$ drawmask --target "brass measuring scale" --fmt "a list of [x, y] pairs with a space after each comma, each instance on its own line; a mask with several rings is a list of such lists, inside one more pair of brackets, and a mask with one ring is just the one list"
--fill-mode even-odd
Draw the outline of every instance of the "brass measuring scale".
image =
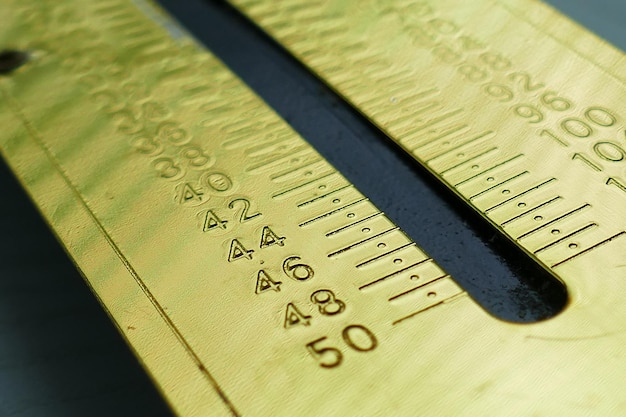
[[[531, 240], [537, 244], [551, 244], [536, 256], [569, 286], [570, 304], [562, 316], [529, 326], [503, 323], [486, 314], [439, 267], [216, 61], [184, 38], [177, 41], [145, 15], [127, 3], [113, 2], [80, 8], [54, 5], [48, 9], [15, 3], [6, 9], [30, 22], [30, 29], [4, 34], [19, 39], [46, 31], [46, 24], [64, 22], [56, 36], [43, 38], [34, 49], [32, 62], [3, 81], [3, 124], [11, 129], [3, 137], [2, 150], [120, 328], [175, 409], [180, 415], [232, 415], [403, 414], [470, 415], [499, 413], [506, 398], [508, 415], [566, 411], [576, 415], [575, 400], [588, 400], [600, 416], [618, 409], [621, 339], [619, 316], [619, 231], [594, 242], [583, 241], [566, 253], [559, 244], [591, 229], [592, 240], [620, 222], [606, 226], [593, 216], [595, 201], [567, 216], [540, 213], [550, 225], [574, 218], [553, 241]], [[620, 120], [607, 109], [594, 107], [584, 116], [601, 123]], [[519, 174], [504, 164], [484, 169], [504, 175], [505, 185], [532, 173]], [[476, 201], [500, 204], [496, 197], [478, 188]], [[436, 91], [421, 96], [425, 107], [436, 107]], [[572, 235], [565, 228], [582, 221], [592, 225]], [[52, 78], [65, 88], [36, 88]], [[550, 205], [523, 201], [533, 213]], [[606, 282], [586, 282], [589, 275], [607, 277]], [[512, 187], [499, 195], [519, 198]], [[54, 102], [63, 112], [49, 112]], [[493, 132], [476, 139], [491, 140]], [[589, 304], [601, 294], [603, 302]], [[560, 187], [557, 201], [565, 200]]]

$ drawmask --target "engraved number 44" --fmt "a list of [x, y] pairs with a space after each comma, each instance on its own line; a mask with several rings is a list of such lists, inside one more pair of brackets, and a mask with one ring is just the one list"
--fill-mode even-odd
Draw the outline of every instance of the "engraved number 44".
[[[228, 262], [233, 262], [242, 259], [246, 259], [251, 260], [253, 257], [254, 250], [245, 248], [247, 247], [238, 239], [232, 239], [230, 246], [228, 257]], [[264, 249], [275, 245], [284, 246], [285, 237], [282, 237], [275, 233], [269, 226], [265, 226], [263, 229], [261, 234], [259, 248]]]

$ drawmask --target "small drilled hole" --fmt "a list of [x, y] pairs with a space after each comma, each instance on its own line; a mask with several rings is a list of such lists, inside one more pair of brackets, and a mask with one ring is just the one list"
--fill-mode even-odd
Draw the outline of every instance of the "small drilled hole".
[[24, 51], [14, 50], [5, 50], [0, 52], [0, 74], [8, 74], [14, 71], [22, 66], [27, 63], [30, 58], [30, 54]]

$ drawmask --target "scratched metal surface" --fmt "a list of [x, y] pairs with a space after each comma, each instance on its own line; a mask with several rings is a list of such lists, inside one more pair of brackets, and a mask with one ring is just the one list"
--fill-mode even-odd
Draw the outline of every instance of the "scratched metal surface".
[[[99, 306], [24, 195], [5, 168], [2, 173], [2, 247], [0, 308], [2, 312], [0, 323], [0, 415], [60, 415], [168, 415], [167, 410]], [[603, 8], [598, 1], [587, 5], [567, 4], [583, 19], [599, 20], [601, 31], [611, 27], [607, 22], [614, 22], [615, 34], [614, 42], [624, 48], [618, 29], [620, 13], [615, 12], [618, 2], [609, 3]], [[248, 68], [248, 77], [262, 77], [267, 85], [285, 83], [285, 78], [278, 80], [271, 77], [274, 67], [259, 64]], [[253, 47], [247, 50], [232, 51], [234, 59], [263, 60]], [[321, 100], [312, 108], [326, 114], [335, 111], [326, 100]], [[298, 85], [298, 72], [288, 70], [287, 82]], [[214, 42], [228, 46], [230, 38], [216, 33]], [[394, 182], [413, 181], [410, 173], [405, 177], [386, 183], [393, 187]], [[310, 118], [312, 111], [293, 106]], [[344, 152], [337, 152], [336, 159], [345, 157]], [[373, 200], [385, 198], [368, 193]], [[601, 33], [606, 37], [610, 36], [609, 31]], [[240, 66], [240, 71], [245, 72], [245, 66]], [[297, 100], [296, 96], [284, 100]], [[585, 6], [589, 12], [581, 12]], [[242, 27], [238, 33], [247, 31]], [[204, 20], [211, 16], [203, 15]], [[290, 118], [298, 117], [291, 113]]]

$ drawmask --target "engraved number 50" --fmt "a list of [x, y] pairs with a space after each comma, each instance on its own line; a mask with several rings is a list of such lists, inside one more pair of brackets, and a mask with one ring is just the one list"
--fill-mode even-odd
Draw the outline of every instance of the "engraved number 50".
[[[378, 343], [377, 339], [371, 331], [362, 325], [350, 325], [343, 330], [342, 335], [344, 342], [352, 349], [359, 352], [368, 352], [373, 350], [377, 347]], [[338, 348], [332, 347], [324, 347], [323, 343], [328, 337], [322, 337], [307, 344], [306, 347], [309, 352], [317, 361], [320, 366], [324, 368], [334, 368], [340, 365], [343, 360], [343, 354]]]

